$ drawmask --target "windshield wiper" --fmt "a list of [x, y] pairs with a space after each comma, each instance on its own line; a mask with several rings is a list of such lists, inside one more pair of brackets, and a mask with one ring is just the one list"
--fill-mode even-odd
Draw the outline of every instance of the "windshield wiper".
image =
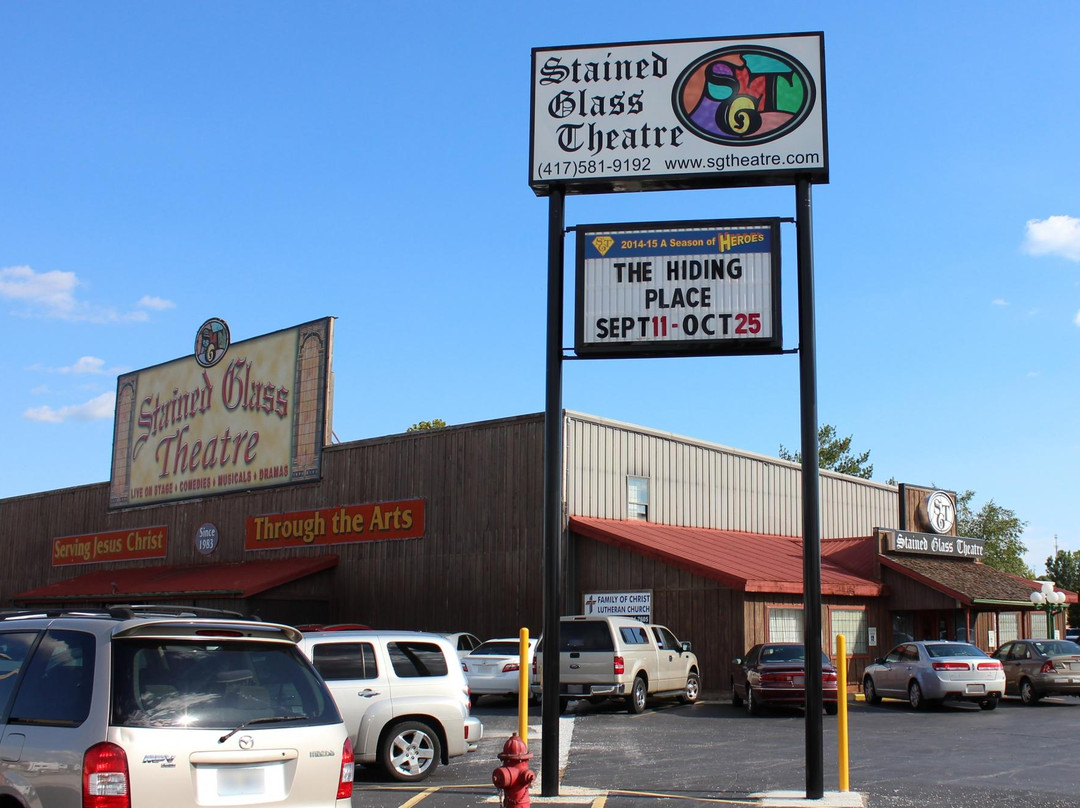
[[251, 725], [264, 723], [281, 722], [289, 722], [309, 719], [307, 715], [303, 715], [276, 716], [255, 718], [241, 724], [218, 739], [218, 743], [222, 743], [239, 731]]

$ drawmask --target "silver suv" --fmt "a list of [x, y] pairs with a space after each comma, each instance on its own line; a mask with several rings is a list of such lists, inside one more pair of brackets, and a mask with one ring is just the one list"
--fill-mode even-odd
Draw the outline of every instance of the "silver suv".
[[[562, 616], [560, 623], [560, 713], [570, 700], [584, 698], [597, 703], [609, 697], [624, 699], [630, 713], [642, 713], [648, 699], [657, 696], [676, 696], [682, 703], [691, 704], [698, 700], [701, 684], [698, 660], [689, 642], [680, 642], [668, 627], [645, 624], [633, 617], [613, 616]], [[542, 654], [544, 642], [542, 638], [533, 660], [531, 691], [537, 697], [542, 695]]]
[[23, 808], [129, 808], [133, 805], [180, 806], [253, 806], [350, 808], [354, 766], [350, 740], [330, 692], [295, 644], [301, 633], [290, 627], [253, 621], [199, 616], [204, 611], [122, 606], [99, 612], [0, 613], [0, 805]]
[[328, 684], [341, 711], [353, 743], [357, 762], [380, 765], [393, 780], [413, 782], [427, 778], [439, 765], [475, 749], [484, 731], [479, 719], [470, 715], [471, 705], [468, 685], [455, 646], [443, 635], [411, 631], [347, 630], [305, 632], [299, 645]]

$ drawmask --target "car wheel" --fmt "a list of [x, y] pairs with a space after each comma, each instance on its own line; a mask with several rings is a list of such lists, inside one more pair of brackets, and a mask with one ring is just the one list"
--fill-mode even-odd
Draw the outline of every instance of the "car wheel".
[[441, 757], [441, 748], [438, 736], [427, 724], [419, 721], [406, 721], [394, 726], [387, 732], [382, 741], [379, 756], [381, 764], [389, 776], [397, 781], [414, 782], [426, 779], [437, 767]]
[[683, 693], [678, 697], [680, 702], [684, 704], [692, 704], [696, 702], [700, 695], [700, 681], [697, 673], [690, 673], [687, 678], [686, 684]]
[[824, 702], [824, 710], [827, 715], [838, 715], [838, 703], [830, 702]]
[[755, 695], [753, 688], [748, 685], [747, 684], [745, 704], [747, 712], [752, 715], [759, 715], [762, 710], [758, 696]]
[[1035, 705], [1040, 700], [1040, 695], [1036, 692], [1034, 687], [1030, 680], [1026, 678], [1021, 680], [1019, 688], [1019, 693], [1021, 701], [1024, 705], [1031, 706]]
[[927, 700], [923, 696], [921, 688], [917, 681], [913, 681], [909, 684], [908, 693], [908, 699], [913, 709], [918, 710], [925, 710], [928, 706]]
[[558, 711], [560, 715], [564, 714], [566, 712], [570, 700], [560, 698], [559, 703], [559, 709]]
[[980, 701], [979, 704], [980, 709], [988, 711], [996, 709], [998, 705], [998, 696], [991, 696]]
[[599, 705], [603, 703], [607, 700], [607, 697], [602, 695], [597, 695], [588, 697], [588, 702], [593, 705]]
[[634, 682], [631, 693], [627, 701], [627, 706], [628, 712], [635, 714], [639, 714], [643, 712], [645, 708], [647, 699], [647, 687], [645, 679], [639, 675]]
[[863, 685], [865, 701], [869, 704], [879, 704], [882, 700], [880, 695], [877, 691], [871, 676], [867, 675], [864, 679]]
[[742, 706], [743, 700], [741, 696], [740, 697], [735, 688], [733, 680], [732, 679], [731, 684], [732, 695], [731, 699], [733, 706], [738, 707]]

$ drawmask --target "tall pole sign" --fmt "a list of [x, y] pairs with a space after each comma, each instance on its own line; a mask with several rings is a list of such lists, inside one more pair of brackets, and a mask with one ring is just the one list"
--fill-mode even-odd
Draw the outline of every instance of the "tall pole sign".
[[[532, 51], [529, 185], [537, 196], [548, 196], [548, 314], [546, 363], [543, 632], [550, 653], [543, 655], [542, 796], [558, 795], [560, 601], [562, 594], [562, 327], [565, 197], [574, 194], [795, 185], [797, 213], [804, 565], [805, 640], [808, 661], [821, 657], [820, 529], [813, 288], [811, 185], [829, 182], [823, 36], [822, 32], [539, 48]], [[578, 225], [575, 352], [585, 358], [781, 353], [779, 219]], [[823, 790], [821, 677], [807, 677], [806, 759], [807, 799], [821, 799]]]

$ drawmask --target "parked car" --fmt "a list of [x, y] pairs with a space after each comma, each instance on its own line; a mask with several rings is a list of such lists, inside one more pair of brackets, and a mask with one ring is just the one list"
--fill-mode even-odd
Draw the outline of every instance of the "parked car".
[[1018, 695], [1024, 704], [1033, 705], [1046, 695], [1080, 695], [1080, 645], [1069, 640], [1025, 639], [1005, 643], [992, 655], [1005, 667], [1005, 695]]
[[100, 611], [91, 610], [8, 613], [0, 616], [0, 704], [7, 705], [0, 719], [0, 804], [13, 808], [117, 808], [162, 803], [167, 806], [249, 806], [350, 808], [355, 763], [347, 731], [329, 690], [296, 645], [301, 633], [288, 626], [211, 616], [211, 611], [166, 607], [115, 607]]
[[866, 703], [877, 704], [884, 697], [907, 699], [914, 709], [925, 709], [946, 699], [959, 699], [976, 702], [984, 710], [994, 710], [1005, 690], [1005, 675], [1001, 660], [994, 659], [972, 644], [948, 641], [921, 641], [901, 644], [866, 668], [863, 681]]
[[421, 781], [430, 775], [439, 765], [475, 749], [484, 732], [480, 720], [472, 715], [468, 685], [454, 646], [442, 635], [410, 631], [342, 630], [304, 633], [298, 644], [327, 683], [344, 719], [358, 763], [380, 765], [389, 777], [401, 781]]
[[[520, 650], [520, 640], [516, 638], [502, 638], [485, 641], [462, 658], [462, 664], [469, 686], [474, 703], [483, 695], [494, 695], [517, 696], [519, 692], [521, 671]], [[531, 664], [537, 640], [531, 637], [528, 641], [528, 652], [525, 664], [527, 672]]]
[[[734, 659], [731, 679], [732, 701], [735, 706], [745, 706], [750, 714], [759, 714], [765, 706], [776, 705], [805, 707], [805, 649], [802, 643], [764, 643], [753, 646], [744, 657]], [[838, 696], [837, 671], [826, 654], [822, 653], [821, 665], [823, 708], [832, 716], [838, 712]]]
[[463, 657], [481, 644], [481, 640], [473, 634], [466, 632], [457, 632], [451, 633], [437, 632], [442, 636], [449, 640], [454, 646], [459, 657]]
[[[569, 700], [587, 698], [597, 703], [610, 697], [624, 699], [630, 713], [642, 713], [650, 697], [675, 696], [685, 704], [696, 702], [700, 694], [701, 681], [698, 660], [689, 642], [680, 642], [668, 627], [645, 624], [634, 618], [617, 616], [581, 616], [562, 616], [560, 623], [560, 712], [565, 710]], [[534, 653], [531, 680], [531, 693], [538, 698], [542, 695], [542, 664], [543, 642], [542, 638]]]
[[1080, 628], [1074, 627], [1067, 627], [1065, 634], [1065, 639], [1071, 640], [1075, 642], [1080, 642]]

